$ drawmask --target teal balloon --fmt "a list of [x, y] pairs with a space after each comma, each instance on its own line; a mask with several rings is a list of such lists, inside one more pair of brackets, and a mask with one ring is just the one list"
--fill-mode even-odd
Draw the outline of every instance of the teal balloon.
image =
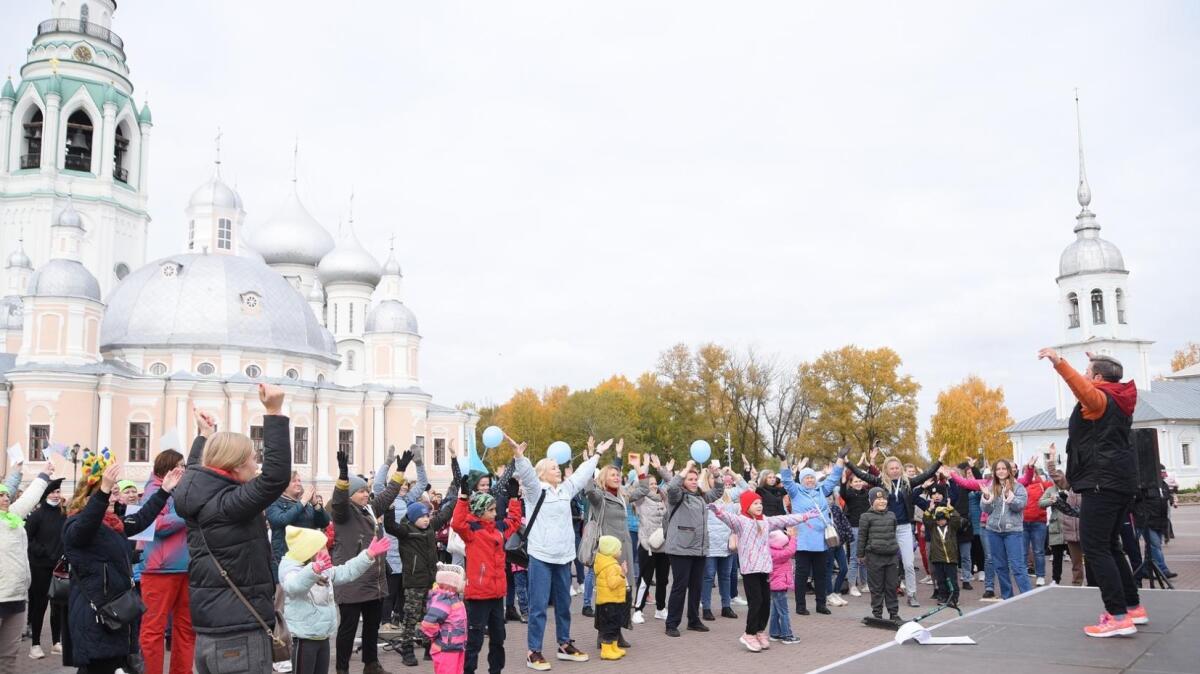
[[549, 447], [547, 451], [547, 457], [552, 459], [560, 465], [569, 463], [571, 458], [571, 448], [565, 441], [555, 441]]
[[712, 449], [710, 444], [706, 441], [701, 439], [693, 442], [690, 447], [690, 455], [693, 461], [699, 464], [709, 461], [712, 454]]
[[497, 447], [504, 441], [504, 432], [497, 426], [489, 426], [483, 431], [482, 436], [484, 446], [489, 449]]

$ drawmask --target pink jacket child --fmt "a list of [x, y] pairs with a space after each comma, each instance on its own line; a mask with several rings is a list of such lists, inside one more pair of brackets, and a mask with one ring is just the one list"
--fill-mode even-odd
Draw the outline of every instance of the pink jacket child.
[[741, 514], [732, 514], [722, 509], [716, 504], [708, 504], [708, 508], [738, 536], [738, 557], [741, 574], [765, 573], [770, 574], [773, 570], [772, 556], [769, 550], [768, 537], [771, 531], [795, 526], [819, 515], [814, 511], [769, 517], [761, 516], [761, 500], [758, 494], [752, 491], [744, 491], [740, 498]]
[[770, 533], [769, 537], [770, 553], [773, 565], [769, 580], [771, 591], [782, 591], [789, 592], [795, 589], [794, 575], [792, 563], [795, 546], [794, 538], [787, 535], [783, 530], [775, 530]]
[[434, 674], [462, 674], [465, 662], [465, 647], [467, 639], [468, 621], [462, 592], [465, 587], [465, 573], [461, 566], [439, 563], [436, 575], [436, 584], [429, 594], [426, 612], [419, 629], [430, 639], [430, 653], [433, 660]]

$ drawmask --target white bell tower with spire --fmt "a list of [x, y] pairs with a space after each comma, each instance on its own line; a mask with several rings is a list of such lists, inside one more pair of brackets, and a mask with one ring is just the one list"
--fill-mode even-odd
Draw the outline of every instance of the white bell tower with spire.
[[[1059, 314], [1063, 327], [1064, 341], [1056, 349], [1076, 367], [1081, 368], [1086, 362], [1086, 353], [1111, 355], [1123, 363], [1125, 379], [1133, 379], [1140, 389], [1148, 390], [1151, 384], [1149, 364], [1151, 341], [1134, 337], [1131, 326], [1129, 274], [1120, 251], [1115, 245], [1099, 236], [1100, 226], [1090, 208], [1092, 194], [1086, 174], [1078, 95], [1075, 96], [1079, 155], [1079, 181], [1076, 198], [1081, 207], [1074, 229], [1077, 238], [1062, 252], [1057, 282], [1059, 293]], [[1076, 399], [1060, 377], [1054, 375], [1056, 391], [1056, 416], [1061, 419], [1068, 418]]]

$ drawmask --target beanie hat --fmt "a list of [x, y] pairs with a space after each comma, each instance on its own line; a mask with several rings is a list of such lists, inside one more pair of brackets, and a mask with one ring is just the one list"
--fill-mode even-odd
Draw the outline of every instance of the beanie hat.
[[940, 494], [944, 498], [948, 496], [948, 488], [946, 484], [942, 483], [936, 483], [930, 486], [927, 490], [929, 496], [931, 497], [935, 494]]
[[803, 482], [806, 477], [811, 475], [812, 476], [817, 477], [816, 471], [811, 468], [806, 467], [801, 470], [797, 476], [796, 480], [803, 488]]
[[772, 530], [769, 535], [769, 542], [772, 547], [781, 548], [787, 545], [789, 536], [784, 531], [780, 530]]
[[348, 491], [351, 496], [359, 491], [367, 489], [367, 481], [357, 475], [353, 475], [348, 478], [349, 484]]
[[407, 517], [410, 522], [415, 524], [420, 518], [429, 514], [429, 510], [428, 506], [421, 502], [414, 502], [408, 506], [406, 514]]
[[615, 557], [621, 552], [621, 544], [620, 540], [613, 536], [609, 535], [604, 535], [599, 538], [598, 545], [598, 552], [607, 556]]
[[869, 503], [873, 504], [877, 499], [882, 498], [886, 498], [886, 492], [882, 488], [878, 487], [874, 487], [869, 490], [868, 495], [868, 499]]
[[485, 511], [494, 505], [496, 500], [490, 493], [482, 492], [477, 492], [470, 497], [469, 504], [470, 512], [477, 517], [481, 516]]
[[126, 489], [131, 488], [137, 489], [137, 484], [130, 480], [121, 480], [116, 483], [118, 492], [122, 492]]
[[11, 497], [11, 493], [10, 490], [8, 486], [3, 484], [0, 484], [0, 494], [10, 495]]
[[288, 525], [285, 530], [286, 542], [288, 550], [287, 557], [302, 564], [313, 558], [327, 543], [326, 535], [319, 530]]
[[435, 583], [442, 585], [446, 585], [454, 588], [461, 593], [465, 586], [465, 572], [462, 566], [451, 564], [438, 563], [435, 578]]
[[[740, 501], [741, 513], [750, 518], [749, 509], [755, 501], [761, 501], [761, 496], [755, 492], [750, 490], [741, 492]], [[758, 517], [758, 519], [762, 517], [761, 512]]]

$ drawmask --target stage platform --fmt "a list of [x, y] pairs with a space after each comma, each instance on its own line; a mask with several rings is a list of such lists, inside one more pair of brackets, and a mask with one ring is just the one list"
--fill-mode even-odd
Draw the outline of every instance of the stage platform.
[[933, 636], [971, 636], [978, 645], [935, 646], [892, 642], [813, 671], [834, 674], [930, 674], [1002, 671], [1044, 674], [1197, 674], [1200, 670], [1200, 591], [1170, 590], [1142, 590], [1141, 597], [1149, 613], [1150, 623], [1140, 627], [1137, 636], [1099, 639], [1083, 635], [1082, 625], [1094, 623], [1102, 610], [1098, 589], [1048, 586], [1009, 601], [987, 606], [960, 617], [930, 627]]

